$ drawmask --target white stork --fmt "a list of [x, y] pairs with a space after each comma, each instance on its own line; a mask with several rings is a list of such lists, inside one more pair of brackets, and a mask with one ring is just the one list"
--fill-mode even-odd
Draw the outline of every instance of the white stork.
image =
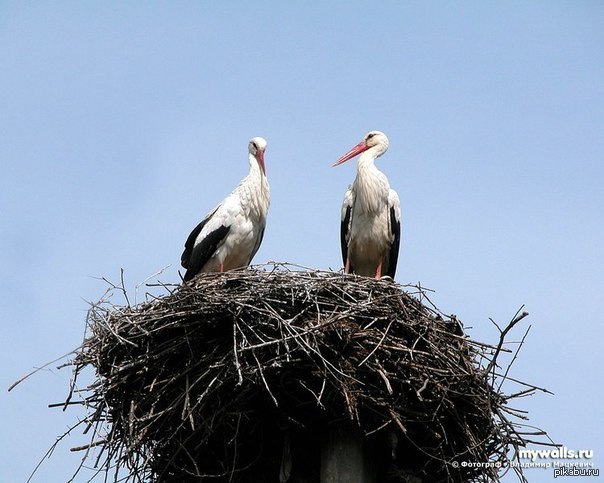
[[270, 200], [269, 185], [266, 176], [264, 156], [267, 143], [262, 137], [255, 137], [249, 141], [249, 158], [250, 170], [248, 174], [230, 194], [196, 226], [187, 239], [181, 259], [182, 266], [187, 269], [184, 278], [185, 282], [201, 272], [222, 272], [237, 268], [248, 266], [259, 248], [263, 237]]
[[340, 158], [333, 166], [339, 165], [360, 154], [355, 180], [345, 194], [341, 216], [341, 247], [345, 273], [354, 273], [359, 275], [380, 278], [385, 275], [394, 278], [397, 263], [400, 241], [400, 230], [401, 218], [399, 198], [395, 190], [391, 189], [387, 178], [375, 165], [375, 159], [385, 153], [388, 148], [389, 142], [385, 134], [379, 131], [370, 131], [363, 140]]

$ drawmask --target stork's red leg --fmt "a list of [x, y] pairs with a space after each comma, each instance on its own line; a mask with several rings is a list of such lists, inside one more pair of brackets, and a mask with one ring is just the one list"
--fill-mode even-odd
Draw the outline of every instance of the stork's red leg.
[[378, 266], [376, 270], [376, 279], [380, 279], [382, 276], [382, 263], [383, 259], [384, 258], [380, 257]]
[[348, 274], [349, 272], [350, 274], [350, 259], [351, 258], [347, 257], [346, 264], [344, 268], [344, 273]]
[[223, 273], [224, 271], [224, 262], [221, 262], [220, 267], [220, 272]]

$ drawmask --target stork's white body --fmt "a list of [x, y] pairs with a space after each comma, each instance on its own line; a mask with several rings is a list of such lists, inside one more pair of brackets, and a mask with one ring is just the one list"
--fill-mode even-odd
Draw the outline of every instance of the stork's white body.
[[221, 272], [248, 266], [259, 247], [263, 237], [270, 201], [269, 185], [265, 173], [263, 153], [267, 143], [261, 138], [255, 138], [250, 141], [250, 172], [229, 195], [189, 234], [181, 260], [183, 267], [187, 269], [184, 279], [189, 280], [201, 272]]
[[378, 278], [387, 275], [393, 278], [395, 274], [400, 240], [400, 204], [398, 195], [390, 186], [387, 178], [375, 165], [375, 159], [387, 150], [388, 140], [383, 133], [373, 131], [358, 145], [341, 158], [337, 165], [360, 153], [355, 180], [346, 192], [342, 207], [341, 242], [345, 272]]

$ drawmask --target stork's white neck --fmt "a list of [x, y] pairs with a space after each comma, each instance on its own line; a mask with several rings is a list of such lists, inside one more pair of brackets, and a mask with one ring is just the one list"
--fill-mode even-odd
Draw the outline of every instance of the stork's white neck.
[[253, 178], [260, 182], [263, 178], [266, 179], [266, 176], [262, 168], [259, 160], [253, 154], [249, 153], [248, 159], [249, 159], [250, 170], [248, 176]]
[[241, 183], [241, 189], [245, 191], [249, 194], [249, 204], [248, 208], [256, 213], [265, 217], [270, 201], [270, 195], [268, 181], [262, 169], [259, 160], [250, 152], [249, 157], [250, 170], [246, 178]]
[[357, 200], [360, 204], [360, 208], [366, 212], [378, 212], [383, 208], [383, 204], [387, 202], [389, 188], [389, 184], [386, 177], [375, 165], [375, 159], [384, 152], [375, 151], [376, 146], [361, 154], [358, 160], [357, 171], [357, 175], [354, 184], [354, 188], [356, 192]]
[[358, 169], [364, 168], [368, 168], [375, 167], [375, 160], [378, 156], [374, 150], [375, 146], [365, 151], [359, 156], [358, 161]]

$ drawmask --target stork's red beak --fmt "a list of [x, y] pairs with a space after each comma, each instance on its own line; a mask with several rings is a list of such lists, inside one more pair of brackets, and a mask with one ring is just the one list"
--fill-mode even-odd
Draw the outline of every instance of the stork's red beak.
[[352, 158], [365, 151], [370, 148], [368, 147], [364, 140], [350, 150], [335, 162], [332, 166], [333, 167], [337, 166]]
[[256, 154], [256, 156], [260, 163], [260, 165], [265, 176], [266, 176], [266, 171], [264, 157], [264, 150], [258, 150]]

